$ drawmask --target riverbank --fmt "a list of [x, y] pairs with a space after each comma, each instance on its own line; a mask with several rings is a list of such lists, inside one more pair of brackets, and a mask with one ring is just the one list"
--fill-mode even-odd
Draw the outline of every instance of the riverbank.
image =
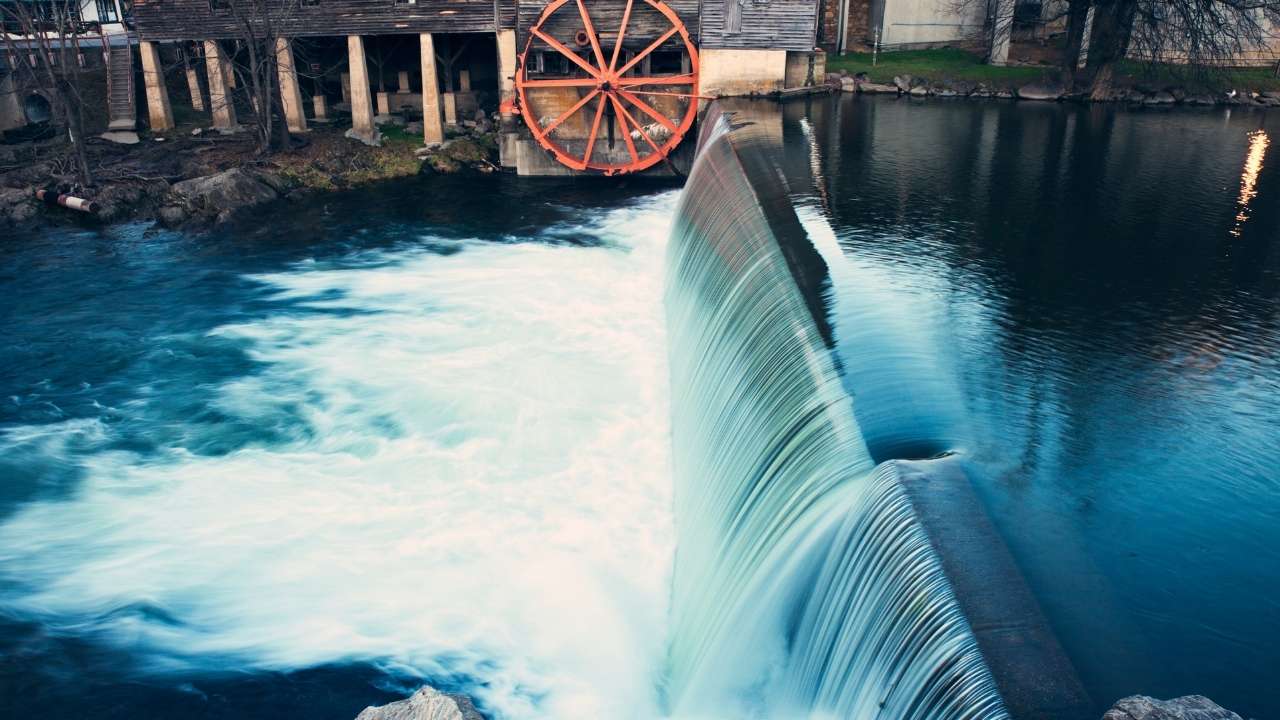
[[[1069, 90], [1062, 84], [1060, 68], [1046, 64], [1022, 64], [999, 67], [986, 64], [976, 55], [956, 47], [940, 49], [873, 54], [852, 53], [827, 59], [828, 84], [849, 92], [923, 96], [1037, 100], [1042, 101], [1090, 101], [1085, 85]], [[1137, 63], [1123, 63], [1105, 101], [1147, 105], [1186, 105], [1280, 106], [1280, 81], [1267, 68], [1233, 68], [1197, 74], [1176, 66], [1150, 66]]]
[[[397, 125], [384, 126], [382, 145], [374, 148], [345, 138], [341, 127], [320, 127], [294, 138], [294, 148], [260, 157], [252, 132], [225, 135], [198, 127], [157, 135], [138, 133], [136, 142], [120, 143], [97, 137], [88, 140], [87, 149], [95, 183], [88, 188], [75, 181], [67, 143], [58, 139], [0, 147], [0, 226], [88, 222], [109, 223], [154, 220], [167, 227], [200, 228], [232, 221], [246, 210], [279, 200], [302, 201], [322, 194], [425, 173], [487, 173], [497, 170], [497, 145], [492, 123], [487, 120], [469, 123], [453, 131], [442, 145], [423, 149], [420, 137]], [[38, 189], [49, 189], [94, 201], [97, 211], [89, 214], [41, 202], [35, 198]]]

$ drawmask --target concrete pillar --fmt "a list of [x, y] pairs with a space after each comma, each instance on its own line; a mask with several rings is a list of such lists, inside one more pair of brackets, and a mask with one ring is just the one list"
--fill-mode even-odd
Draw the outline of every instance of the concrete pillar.
[[433, 37], [428, 32], [420, 35], [421, 74], [423, 82], [422, 95], [424, 143], [429, 144], [443, 142], [444, 138], [438, 77]]
[[26, 119], [17, 94], [16, 84], [12, 74], [2, 74], [0, 78], [0, 132], [21, 127], [26, 124]]
[[205, 40], [204, 47], [211, 108], [214, 127], [227, 130], [234, 128], [237, 124], [236, 113], [227, 83], [229, 62], [223, 54], [216, 40]]
[[398, 76], [398, 94], [408, 94], [412, 92], [410, 84], [409, 71], [399, 71]]
[[1007, 65], [1016, 0], [997, 0], [995, 17], [993, 19], [992, 42], [989, 61], [991, 65], [1002, 66]]
[[391, 113], [390, 92], [381, 91], [376, 94], [376, 104], [377, 114], [380, 116], [389, 116]]
[[374, 122], [373, 106], [364, 46], [362, 37], [358, 35], [349, 35], [347, 39], [349, 60], [351, 105], [353, 127], [347, 135], [368, 144], [380, 144], [380, 136]]
[[275, 52], [282, 103], [288, 127], [291, 132], [305, 132], [307, 128], [302, 96], [300, 91], [291, 44], [291, 41], [285, 38], [277, 38]]
[[445, 124], [450, 125], [457, 125], [456, 99], [455, 93], [447, 92], [442, 94], [443, 115]]
[[155, 132], [167, 131], [175, 127], [172, 110], [163, 72], [163, 68], [156, 43], [148, 41], [140, 41], [139, 48], [142, 62], [144, 82], [151, 130]]
[[194, 110], [203, 112], [205, 109], [202, 90], [200, 84], [198, 71], [189, 58], [184, 63], [184, 69], [192, 105]]
[[470, 74], [468, 69], [459, 69], [459, 92], [471, 92]]
[[319, 94], [312, 97], [314, 117], [317, 121], [328, 120], [327, 105], [327, 100], [324, 95]]
[[341, 89], [341, 103], [349, 103], [351, 98], [351, 94], [350, 90], [351, 86], [351, 82], [350, 73], [340, 73]]
[[505, 167], [515, 167], [518, 150], [517, 146], [518, 140], [516, 117], [512, 111], [516, 97], [514, 78], [516, 71], [516, 39], [514, 30], [499, 30], [497, 34], [497, 62], [499, 81], [500, 119], [499, 150], [500, 162]]

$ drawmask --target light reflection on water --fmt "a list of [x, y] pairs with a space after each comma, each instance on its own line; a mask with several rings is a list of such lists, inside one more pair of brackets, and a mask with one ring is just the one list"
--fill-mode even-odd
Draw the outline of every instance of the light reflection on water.
[[1258, 178], [1269, 142], [1266, 132], [1261, 129], [1250, 133], [1248, 151], [1240, 181], [1239, 210], [1236, 216], [1237, 226], [1231, 230], [1232, 235], [1240, 236], [1240, 225], [1248, 220], [1248, 207], [1251, 200], [1257, 195], [1256, 186]]

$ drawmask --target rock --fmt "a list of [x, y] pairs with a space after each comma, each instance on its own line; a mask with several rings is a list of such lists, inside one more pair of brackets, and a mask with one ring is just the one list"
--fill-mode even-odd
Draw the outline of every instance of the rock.
[[1205, 94], [1195, 94], [1187, 97], [1186, 100], [1187, 104], [1198, 106], [1211, 106], [1215, 104], [1215, 100], [1211, 95]]
[[204, 128], [197, 127], [192, 130], [190, 134], [193, 136], [200, 136], [204, 132]]
[[442, 150], [443, 155], [462, 163], [475, 163], [487, 159], [487, 153], [479, 144], [469, 138], [456, 138], [445, 145]]
[[858, 87], [859, 91], [863, 93], [882, 94], [896, 94], [900, 91], [897, 86], [870, 82], [863, 82]]
[[167, 227], [175, 227], [181, 225], [188, 217], [186, 212], [182, 207], [174, 205], [167, 205], [160, 208], [158, 212], [158, 217], [161, 224]]
[[[189, 212], [206, 216], [221, 215], [275, 200], [278, 196], [277, 191], [257, 177], [239, 167], [216, 174], [178, 182], [172, 186], [170, 195]], [[220, 221], [227, 219], [220, 217]]]
[[382, 141], [381, 133], [375, 129], [371, 135], [366, 135], [362, 133], [358, 133], [354, 128], [348, 130], [344, 133], [344, 137], [357, 140], [368, 146], [375, 147], [381, 147]]
[[7, 221], [16, 223], [25, 222], [35, 217], [38, 211], [38, 206], [34, 196], [34, 190], [27, 188], [0, 188], [0, 222]]
[[1170, 105], [1176, 103], [1176, 98], [1170, 93], [1166, 91], [1157, 91], [1144, 98], [1143, 103], [1149, 105]]
[[910, 88], [910, 95], [917, 97], [923, 97], [929, 95], [930, 93], [929, 89], [926, 86], [920, 85]]
[[1005, 89], [1001, 89], [991, 92], [990, 97], [1001, 99], [1013, 99], [1015, 96], [1012, 91]]
[[1239, 715], [1221, 707], [1204, 696], [1190, 695], [1164, 701], [1145, 696], [1137, 695], [1121, 699], [1103, 715], [1103, 720], [1243, 720]]
[[93, 197], [98, 206], [97, 217], [106, 222], [116, 221], [125, 219], [135, 214], [136, 207], [146, 199], [146, 194], [143, 188], [132, 184], [115, 184], [106, 186]]
[[845, 92], [857, 92], [859, 88], [859, 83], [853, 79], [847, 77], [840, 80], [840, 89]]
[[107, 131], [98, 136], [103, 139], [118, 144], [133, 145], [140, 143], [140, 138], [136, 132], [128, 131]]
[[369, 706], [357, 716], [355, 720], [484, 720], [483, 716], [476, 710], [471, 700], [466, 695], [442, 693], [428, 686], [424, 686], [407, 699], [380, 706]]
[[1060, 83], [1054, 81], [1032, 82], [1017, 88], [1017, 95], [1020, 99], [1040, 101], [1057, 101], [1064, 95], [1065, 89]]
[[893, 83], [899, 91], [905, 93], [910, 91], [912, 86], [912, 77], [909, 75], [903, 75], [899, 76], [894, 76]]

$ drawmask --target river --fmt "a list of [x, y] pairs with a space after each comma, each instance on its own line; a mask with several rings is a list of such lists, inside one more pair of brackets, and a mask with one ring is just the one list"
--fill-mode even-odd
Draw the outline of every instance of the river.
[[[661, 718], [675, 526], [670, 470], [667, 335], [663, 316], [664, 253], [679, 189], [667, 183], [428, 178], [274, 210], [251, 224], [202, 237], [130, 226], [16, 232], [0, 243], [0, 475], [0, 706], [55, 717], [353, 717], [363, 706], [401, 697], [422, 681], [469, 692], [500, 718]], [[1271, 684], [1280, 653], [1280, 178], [1268, 144], [1280, 135], [1280, 115], [1238, 110], [1156, 110], [840, 96], [789, 103], [775, 121], [788, 151], [779, 160], [803, 222], [830, 268], [826, 304], [842, 378], [874, 460], [958, 453], [1086, 687], [1100, 706], [1126, 694], [1205, 694], [1248, 717], [1280, 714]]]

